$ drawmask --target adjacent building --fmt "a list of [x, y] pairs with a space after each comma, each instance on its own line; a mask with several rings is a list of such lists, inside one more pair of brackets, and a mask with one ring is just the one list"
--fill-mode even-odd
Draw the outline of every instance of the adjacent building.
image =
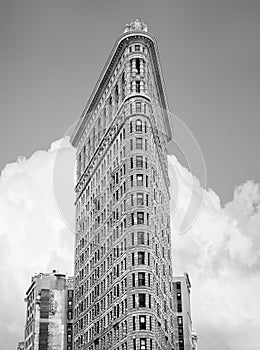
[[154, 36], [147, 31], [147, 25], [137, 20], [126, 26], [125, 31], [117, 40], [71, 139], [77, 150], [77, 164], [75, 250], [74, 350], [103, 350], [107, 349], [122, 350], [175, 350], [174, 327], [173, 286], [172, 268], [169, 195], [169, 183], [166, 146], [172, 135], [167, 109], [166, 96], [159, 59], [158, 48]]
[[19, 341], [17, 345], [17, 350], [24, 350], [25, 349], [24, 345], [24, 341]]
[[190, 297], [191, 285], [189, 277], [187, 273], [183, 273], [185, 275], [181, 276], [174, 277], [174, 300], [176, 307], [176, 318], [177, 322], [176, 326], [177, 342], [177, 350], [197, 350], [197, 337], [196, 333], [192, 328], [191, 308], [190, 301]]
[[24, 350], [72, 350], [73, 342], [73, 278], [69, 277], [54, 270], [52, 273], [45, 274], [41, 273], [33, 276], [31, 284], [27, 291], [25, 300], [27, 304], [26, 311], [26, 319], [24, 345]]

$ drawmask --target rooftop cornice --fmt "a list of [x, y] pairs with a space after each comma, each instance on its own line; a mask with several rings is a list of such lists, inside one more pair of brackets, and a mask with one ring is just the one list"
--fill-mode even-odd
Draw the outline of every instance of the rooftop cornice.
[[160, 63], [159, 52], [155, 37], [150, 33], [144, 30], [130, 30], [132, 31], [127, 31], [118, 37], [109, 56], [97, 82], [89, 99], [82, 113], [79, 121], [72, 135], [71, 140], [72, 145], [76, 147], [85, 128], [89, 116], [94, 110], [107, 84], [108, 79], [112, 74], [116, 63], [119, 59], [124, 48], [129, 44], [129, 40], [134, 39], [143, 38], [149, 41], [153, 65], [154, 66], [156, 81], [159, 92], [160, 100], [164, 114], [164, 119], [168, 133], [168, 139], [172, 139], [172, 132], [168, 116], [168, 107], [165, 88]]

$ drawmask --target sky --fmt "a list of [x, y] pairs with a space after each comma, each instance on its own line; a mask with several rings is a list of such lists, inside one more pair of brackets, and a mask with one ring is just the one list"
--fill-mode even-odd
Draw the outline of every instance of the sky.
[[1, 101], [0, 105], [1, 121], [0, 147], [1, 151], [0, 170], [7, 163], [16, 160], [19, 155], [29, 156], [38, 149], [47, 149], [51, 142], [60, 138], [66, 131], [80, 116], [116, 39], [123, 31], [124, 25], [137, 18], [147, 23], [149, 29], [157, 38], [168, 99], [171, 112], [183, 120], [195, 136], [203, 152], [207, 164], [208, 184], [218, 192], [224, 202], [232, 199], [232, 192], [234, 187], [250, 178], [260, 182], [260, 173], [258, 163], [260, 144], [259, 132], [260, 90], [260, 73], [259, 16], [260, 4], [258, 0], [137, 0], [109, 0], [105, 1], [67, 0], [0, 0], [0, 43]]
[[[169, 159], [170, 178], [179, 178], [179, 213], [185, 212], [192, 187], [203, 205], [197, 220], [185, 235], [178, 234], [181, 218], [174, 212], [172, 225], [176, 273], [189, 272], [192, 284], [192, 304], [194, 325], [199, 335], [199, 348], [203, 350], [258, 349], [260, 320], [256, 309], [260, 302], [257, 293], [260, 286], [259, 263], [259, 223], [260, 181], [259, 158], [260, 141], [259, 134], [260, 49], [259, 42], [259, 1], [222, 0], [128, 1], [9, 0], [0, 2], [0, 56], [1, 88], [0, 173], [0, 272], [1, 282], [0, 339], [6, 350], [11, 350], [22, 337], [25, 316], [23, 298], [33, 272], [49, 271], [56, 267], [63, 272], [72, 273], [73, 235], [60, 215], [60, 203], [72, 203], [71, 192], [57, 201], [53, 196], [53, 166], [57, 148], [61, 148], [65, 159], [72, 161], [74, 154], [70, 146], [58, 141], [80, 116], [117, 37], [122, 33], [124, 25], [137, 18], [143, 20], [157, 39], [171, 114], [179, 117], [192, 132], [200, 147], [206, 164], [207, 184], [202, 177], [201, 163], [193, 161], [194, 184], [190, 184], [190, 173], [171, 155]], [[72, 206], [68, 204], [68, 208], [62, 208], [62, 212], [70, 213]], [[176, 137], [180, 138], [180, 130], [176, 128]]]

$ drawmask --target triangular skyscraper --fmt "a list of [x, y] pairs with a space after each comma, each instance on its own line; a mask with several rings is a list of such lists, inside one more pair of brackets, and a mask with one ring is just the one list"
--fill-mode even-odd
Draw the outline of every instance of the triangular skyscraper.
[[157, 45], [154, 36], [147, 31], [147, 26], [138, 19], [125, 27], [125, 32], [118, 38], [103, 70], [72, 137], [72, 143], [77, 149], [76, 220], [75, 247], [75, 275], [74, 340], [74, 350], [84, 349], [93, 350], [113, 349], [118, 350], [140, 350], [175, 349], [173, 291], [169, 196], [169, 185], [166, 144], [173, 137], [168, 117], [166, 96], [162, 76]]

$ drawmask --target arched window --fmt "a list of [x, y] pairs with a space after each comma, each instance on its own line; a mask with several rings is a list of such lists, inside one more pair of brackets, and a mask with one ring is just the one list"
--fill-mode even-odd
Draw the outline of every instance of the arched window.
[[137, 121], [136, 119], [136, 132], [142, 132], [142, 122], [139, 118]]

